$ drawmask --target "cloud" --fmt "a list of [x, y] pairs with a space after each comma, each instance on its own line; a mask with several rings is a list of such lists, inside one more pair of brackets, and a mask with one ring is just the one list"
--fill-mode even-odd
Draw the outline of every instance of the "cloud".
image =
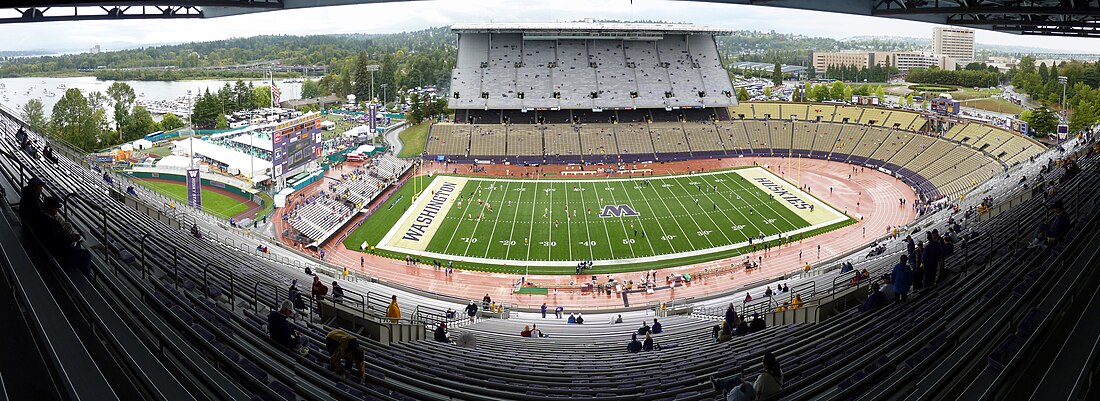
[[[268, 34], [392, 33], [462, 22], [561, 21], [588, 18], [627, 20], [641, 19], [696, 23], [736, 29], [746, 29], [838, 38], [869, 35], [931, 37], [932, 24], [880, 18], [770, 7], [662, 0], [522, 0], [448, 0], [444, 1], [410, 1], [301, 9], [255, 13], [209, 19], [88, 21], [0, 25], [0, 34], [7, 39], [6, 50], [49, 49], [86, 49], [98, 43], [111, 50], [141, 45], [212, 40]], [[977, 38], [980, 43], [1031, 46], [1089, 53], [1100, 47], [1100, 39], [1034, 37], [979, 31]]]

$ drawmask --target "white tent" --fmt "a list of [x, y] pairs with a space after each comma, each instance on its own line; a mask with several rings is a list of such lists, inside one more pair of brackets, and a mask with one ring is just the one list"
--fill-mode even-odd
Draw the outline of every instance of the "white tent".
[[357, 137], [362, 137], [373, 138], [376, 134], [371, 132], [369, 126], [361, 125], [347, 131], [342, 134], [345, 138]]
[[275, 195], [274, 198], [275, 207], [280, 208], [285, 207], [287, 198], [293, 194], [294, 190], [293, 188], [285, 188]]
[[133, 148], [139, 150], [152, 148], [154, 144], [150, 141], [145, 139], [139, 139], [132, 142]]
[[[188, 139], [176, 142], [175, 146], [179, 149], [186, 155], [193, 155], [209, 158], [228, 166], [228, 170], [232, 172], [238, 172], [247, 177], [253, 177], [258, 175], [265, 174], [272, 168], [272, 162], [263, 159], [254, 157], [239, 151], [212, 144], [201, 140]], [[194, 147], [192, 152], [192, 142]]]
[[161, 159], [155, 163], [155, 168], [168, 169], [186, 169], [192, 164], [188, 157], [173, 155], [169, 155]]
[[134, 150], [134, 146], [130, 144], [124, 144], [120, 146], [120, 149], [123, 151], [132, 151]]

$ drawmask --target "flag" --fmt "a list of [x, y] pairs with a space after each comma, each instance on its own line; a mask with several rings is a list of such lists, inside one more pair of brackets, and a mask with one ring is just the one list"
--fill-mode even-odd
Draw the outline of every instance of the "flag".
[[272, 80], [271, 89], [273, 102], [272, 107], [278, 107], [281, 102], [280, 97], [280, 91], [273, 81]]

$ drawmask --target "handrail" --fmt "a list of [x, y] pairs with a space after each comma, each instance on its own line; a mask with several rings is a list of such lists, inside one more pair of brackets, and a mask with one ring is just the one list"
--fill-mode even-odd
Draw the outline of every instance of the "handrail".
[[147, 267], [146, 266], [146, 251], [145, 242], [147, 238], [151, 236], [151, 233], [143, 233], [140, 241], [141, 257], [141, 265], [142, 279], [146, 278]]
[[204, 300], [209, 298], [209, 294], [208, 270], [211, 266], [215, 266], [213, 262], [209, 262], [204, 265], [202, 269], [203, 279], [203, 294]]
[[252, 297], [254, 310], [259, 312], [258, 305], [260, 304], [260, 300], [258, 295], [259, 291], [259, 287], [262, 285], [270, 286], [273, 290], [273, 303], [274, 307], [279, 308], [279, 301], [278, 296], [279, 288], [275, 284], [265, 281], [259, 280], [254, 283]]

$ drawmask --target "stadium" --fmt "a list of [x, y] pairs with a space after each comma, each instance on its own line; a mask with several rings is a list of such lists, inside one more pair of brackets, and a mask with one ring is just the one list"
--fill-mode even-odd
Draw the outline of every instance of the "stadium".
[[[732, 30], [697, 23], [573, 21], [452, 24], [457, 46], [448, 86], [437, 91], [447, 110], [426, 122], [426, 138], [414, 157], [399, 157], [401, 132], [414, 127], [374, 100], [311, 112], [279, 108], [274, 78], [268, 76], [272, 106], [234, 128], [156, 132], [108, 151], [86, 153], [60, 137], [35, 130], [24, 112], [0, 106], [0, 207], [6, 319], [13, 327], [0, 374], [0, 399], [421, 400], [541, 400], [1094, 399], [1100, 363], [1100, 329], [1091, 319], [1100, 280], [1096, 222], [1100, 182], [1096, 125], [1051, 142], [1027, 135], [1027, 128], [960, 114], [859, 102], [743, 101], [717, 43]], [[769, 5], [958, 24], [943, 13], [998, 14], [1001, 22], [976, 27], [1017, 33], [1058, 36], [1085, 22], [1026, 19], [1065, 6], [1057, 1], [1001, 8], [959, 2], [944, 10], [925, 4], [879, 8], [854, 1], [841, 6], [784, 2]], [[346, 2], [167, 2], [162, 13], [54, 16], [45, 3], [32, 6], [22, 22], [123, 17], [203, 18]], [[1100, 5], [1083, 1], [1063, 16], [1100, 16]], [[166, 149], [163, 158], [134, 157], [147, 148]], [[356, 126], [341, 135], [326, 132], [343, 122]]]

